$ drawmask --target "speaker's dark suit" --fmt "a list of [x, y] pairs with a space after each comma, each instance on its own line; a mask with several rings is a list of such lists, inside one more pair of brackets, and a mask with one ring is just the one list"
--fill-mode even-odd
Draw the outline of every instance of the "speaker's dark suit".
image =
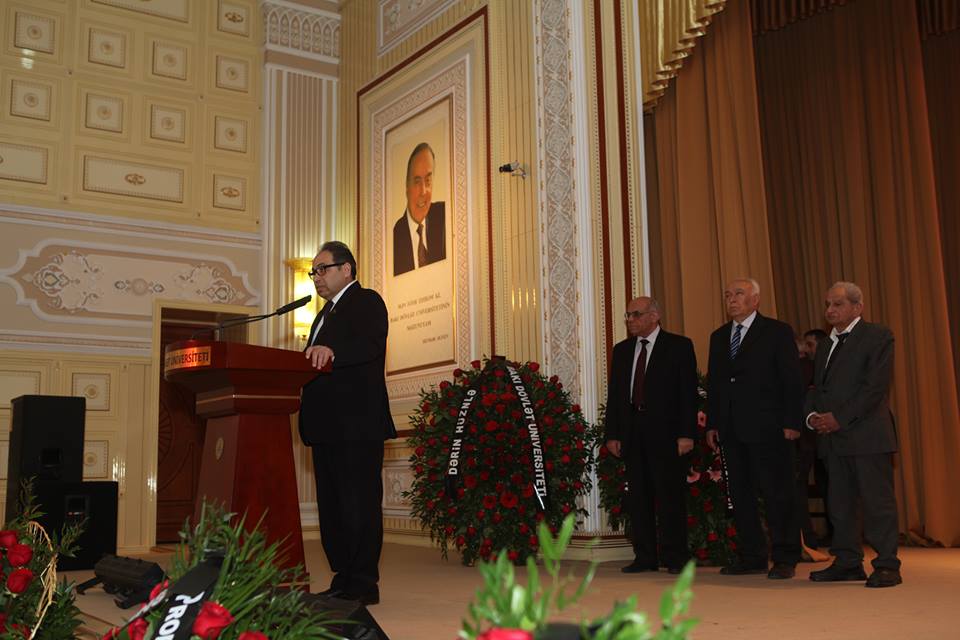
[[[385, 384], [384, 369], [388, 319], [384, 302], [375, 291], [362, 288], [357, 281], [347, 288], [325, 318], [312, 344], [329, 346], [334, 354], [332, 372], [320, 374], [302, 388], [299, 430], [303, 442], [312, 447], [317, 487], [318, 514], [323, 546], [334, 575], [331, 587], [357, 595], [375, 592], [379, 576], [378, 565], [382, 544], [382, 468], [384, 439], [396, 437]], [[321, 318], [322, 312], [316, 317], [310, 336]]]
[[[433, 202], [424, 220], [426, 224], [426, 236], [427, 259], [426, 264], [431, 264], [445, 259], [446, 240], [445, 235], [445, 204], [441, 202]], [[413, 270], [416, 265], [416, 246], [412, 243], [406, 211], [395, 224], [393, 230], [394, 276]]]
[[765, 317], [758, 313], [742, 341], [735, 359], [730, 357], [732, 323], [723, 324], [711, 335], [709, 356], [707, 414], [708, 428], [718, 430], [728, 471], [730, 492], [738, 535], [738, 554], [742, 563], [753, 566], [765, 566], [768, 558], [767, 541], [759, 520], [758, 496], [764, 500], [774, 562], [795, 565], [800, 555], [799, 524], [794, 502], [794, 478], [795, 444], [784, 437], [783, 429], [803, 429], [802, 414], [804, 388], [798, 353], [791, 328], [783, 322]]
[[[606, 407], [605, 440], [620, 440], [622, 455], [625, 461], [629, 488], [626, 507], [632, 524], [632, 539], [637, 563], [644, 566], [682, 567], [688, 558], [686, 514], [686, 477], [689, 465], [687, 456], [678, 456], [678, 438], [696, 438], [697, 405], [697, 377], [696, 358], [692, 342], [686, 337], [666, 332], [661, 329], [648, 356], [644, 385], [644, 410], [637, 410], [631, 401], [635, 349], [638, 338], [628, 338], [614, 346]], [[660, 548], [659, 559], [657, 549], [658, 532]]]
[[830, 357], [834, 360], [827, 373], [828, 356], [834, 341], [826, 339], [820, 343], [815, 358], [814, 388], [808, 394], [805, 414], [833, 412], [841, 430], [819, 437], [819, 455], [825, 459], [830, 480], [828, 498], [829, 516], [834, 528], [831, 551], [840, 567], [848, 568], [861, 565], [864, 558], [857, 528], [857, 500], [862, 504], [864, 537], [879, 554], [873, 561], [873, 567], [898, 569], [900, 565], [897, 555], [898, 524], [891, 454], [897, 450], [897, 439], [888, 399], [893, 366], [894, 337], [887, 327], [861, 320], [851, 330], [842, 347]]

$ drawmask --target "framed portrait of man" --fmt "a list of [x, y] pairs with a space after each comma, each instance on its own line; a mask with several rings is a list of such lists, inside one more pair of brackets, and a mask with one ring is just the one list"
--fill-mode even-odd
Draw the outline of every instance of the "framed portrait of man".
[[489, 265], [489, 176], [485, 14], [479, 14], [399, 66], [398, 70], [358, 92], [358, 240], [370, 257], [372, 284], [384, 297], [390, 319], [386, 363], [388, 389], [392, 398], [415, 398], [420, 389], [449, 376], [450, 370], [483, 352], [490, 321], [487, 311], [492, 289]]

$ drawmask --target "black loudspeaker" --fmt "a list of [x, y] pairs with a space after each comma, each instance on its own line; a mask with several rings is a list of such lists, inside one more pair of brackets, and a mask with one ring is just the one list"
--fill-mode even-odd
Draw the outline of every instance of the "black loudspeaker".
[[304, 601], [315, 611], [326, 613], [329, 619], [335, 621], [345, 621], [341, 624], [334, 623], [327, 625], [328, 629], [337, 633], [347, 640], [389, 640], [388, 636], [374, 619], [365, 606], [355, 601], [338, 599], [314, 594], [304, 594]]
[[37, 483], [78, 482], [82, 481], [83, 450], [85, 419], [85, 397], [25, 395], [12, 400], [12, 421], [9, 445], [7, 482], [6, 517], [7, 522], [21, 514], [20, 501], [21, 481], [34, 477]]
[[35, 485], [36, 502], [44, 515], [38, 521], [49, 533], [61, 531], [62, 526], [85, 522], [83, 531], [77, 542], [77, 549], [73, 558], [61, 556], [58, 561], [58, 570], [92, 569], [101, 558], [108, 554], [116, 555], [117, 536], [118, 483], [111, 481], [95, 481], [91, 482], [39, 483]]

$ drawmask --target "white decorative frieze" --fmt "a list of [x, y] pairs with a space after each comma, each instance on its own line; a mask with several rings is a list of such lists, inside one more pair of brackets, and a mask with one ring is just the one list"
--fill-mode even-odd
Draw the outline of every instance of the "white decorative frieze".
[[339, 63], [340, 49], [341, 20], [338, 14], [318, 9], [293, 4], [279, 0], [270, 0], [262, 3], [262, 7], [265, 31], [265, 46], [268, 51], [275, 51], [332, 63]]
[[378, 15], [378, 54], [383, 54], [398, 44], [456, 3], [456, 0], [379, 0]]
[[250, 285], [247, 273], [241, 272], [226, 258], [146, 249], [131, 251], [114, 246], [54, 239], [41, 242], [29, 250], [21, 250], [16, 265], [0, 270], [0, 281], [14, 287], [18, 304], [29, 306], [38, 317], [47, 320], [126, 326], [149, 324], [153, 311], [153, 301], [156, 297], [206, 303], [249, 305], [258, 303], [259, 294]]

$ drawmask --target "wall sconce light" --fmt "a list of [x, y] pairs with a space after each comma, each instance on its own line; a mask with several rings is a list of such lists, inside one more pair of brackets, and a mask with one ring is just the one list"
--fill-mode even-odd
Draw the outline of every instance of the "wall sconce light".
[[312, 280], [308, 274], [312, 267], [312, 258], [294, 258], [285, 260], [285, 264], [293, 271], [294, 287], [293, 298], [298, 299], [307, 295], [315, 296], [310, 303], [293, 311], [294, 333], [302, 343], [306, 341], [317, 311], [317, 298]]

